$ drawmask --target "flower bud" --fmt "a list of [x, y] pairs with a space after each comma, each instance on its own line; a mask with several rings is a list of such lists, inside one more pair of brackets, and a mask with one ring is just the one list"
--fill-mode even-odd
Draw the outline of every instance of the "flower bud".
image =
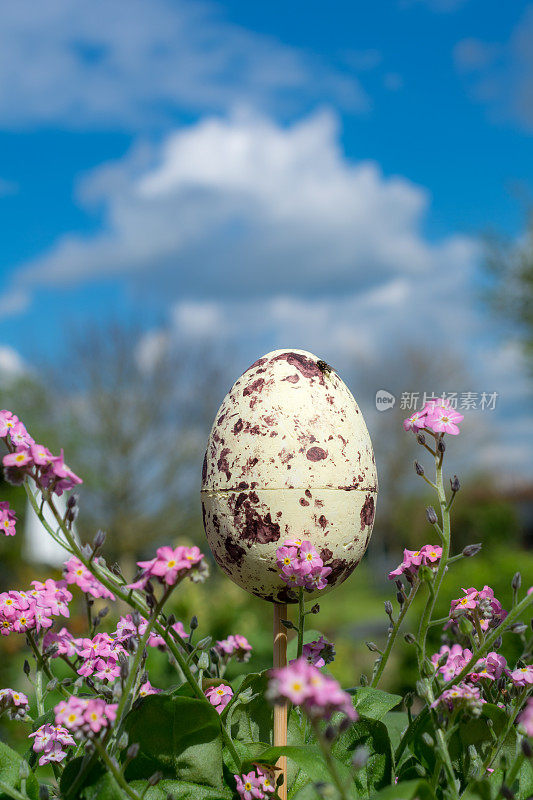
[[93, 539], [93, 547], [95, 551], [101, 549], [105, 543], [106, 537], [106, 532], [102, 531], [103, 530], [98, 530], [95, 535]]
[[414, 635], [413, 634], [408, 632], [404, 635], [404, 639], [406, 643], [411, 644], [416, 644], [416, 639]]
[[316, 604], [314, 604], [310, 610], [310, 613], [317, 615], [320, 611], [320, 606], [317, 602]]
[[208, 655], [205, 651], [200, 654], [198, 661], [198, 667], [199, 669], [204, 671], [208, 669], [209, 667], [209, 657]]
[[372, 652], [378, 652], [379, 654], [380, 650], [379, 649], [375, 643], [370, 641], [366, 641], [365, 643], [368, 649]]
[[438, 440], [437, 447], [437, 451], [442, 454], [446, 451], [446, 446], [444, 441], [442, 438]]
[[521, 586], [521, 574], [520, 572], [516, 572], [513, 577], [512, 579], [511, 586], [513, 590], [515, 592], [519, 590]]
[[512, 624], [509, 629], [512, 633], [519, 634], [520, 634], [524, 633], [527, 629], [527, 625], [519, 622], [515, 622], [517, 623]]
[[207, 636], [199, 641], [197, 645], [197, 649], [203, 650], [207, 649], [210, 645], [212, 641], [212, 636]]
[[434, 508], [432, 506], [428, 506], [426, 509], [426, 517], [428, 521], [431, 525], [435, 525], [436, 524], [438, 520], [437, 515]]
[[286, 629], [291, 630], [297, 630], [296, 626], [289, 620], [281, 620], [281, 622]]
[[337, 733], [335, 728], [333, 725], [329, 725], [325, 728], [324, 732], [324, 736], [327, 741], [332, 742], [336, 737]]
[[460, 488], [460, 483], [458, 478], [457, 475], [453, 475], [455, 476], [450, 480], [451, 491], [454, 493], [458, 492]]
[[367, 747], [363, 746], [358, 746], [355, 750], [352, 757], [352, 766], [357, 770], [364, 768], [367, 764], [370, 753]]
[[527, 739], [523, 738], [521, 743], [521, 747], [523, 755], [527, 758], [531, 758], [533, 755], [533, 749], [531, 744]]
[[86, 542], [81, 548], [81, 552], [83, 556], [87, 559], [91, 558], [93, 554], [92, 548]]
[[425, 744], [429, 746], [430, 747], [434, 747], [435, 743], [433, 738], [427, 732], [423, 732], [421, 737]]
[[398, 602], [401, 607], [405, 601], [405, 598], [403, 592], [397, 592], [396, 599], [397, 597], [397, 602]]
[[366, 674], [362, 673], [360, 677], [360, 681], [359, 682], [361, 687], [363, 687], [367, 686], [369, 682]]
[[472, 625], [470, 621], [463, 614], [458, 621], [459, 629], [462, 634], [467, 636], [471, 634], [472, 630]]
[[384, 604], [385, 609], [385, 613], [390, 617], [392, 617], [393, 611], [393, 607], [391, 602], [387, 600]]
[[147, 782], [149, 786], [155, 786], [160, 782], [163, 777], [163, 773], [160, 771], [156, 771], [148, 780]]
[[420, 433], [418, 433], [416, 437], [417, 442], [421, 445], [424, 445], [426, 441], [424, 434]]
[[493, 647], [495, 651], [499, 650], [501, 648], [502, 644], [502, 637], [500, 634], [494, 642]]
[[169, 628], [173, 626], [176, 622], [176, 618], [174, 614], [172, 612], [167, 618], [166, 623], [166, 627]]
[[26, 658], [23, 665], [23, 670], [26, 676], [29, 676], [31, 671], [31, 668], [28, 660]]
[[58, 684], [58, 679], [54, 677], [47, 683], [46, 687], [47, 691], [51, 691], [55, 690]]
[[125, 730], [120, 736], [117, 741], [117, 747], [119, 750], [123, 750], [127, 747], [129, 738], [127, 733]]
[[30, 775], [30, 768], [28, 763], [24, 758], [20, 763], [19, 772], [19, 776], [21, 780], [27, 780]]
[[475, 543], [475, 544], [466, 545], [461, 554], [465, 557], [472, 557], [479, 553], [482, 548], [482, 543]]
[[414, 462], [414, 466], [416, 473], [420, 476], [424, 476], [424, 469], [422, 465], [417, 461]]
[[408, 709], [412, 707], [414, 702], [414, 694], [411, 692], [407, 692], [405, 696], [404, 697], [404, 704], [406, 708], [407, 709]]
[[112, 573], [119, 577], [123, 578], [123, 576], [120, 565], [119, 566], [118, 562], [114, 562], [111, 566], [110, 569]]
[[126, 755], [127, 760], [132, 760], [137, 757], [140, 747], [138, 743], [132, 743], [128, 748]]
[[197, 629], [199, 625], [197, 616], [195, 615], [191, 618], [190, 623], [190, 630], [193, 631]]
[[398, 579], [395, 581], [396, 585], [396, 586], [399, 591], [403, 591], [403, 585], [401, 580]]

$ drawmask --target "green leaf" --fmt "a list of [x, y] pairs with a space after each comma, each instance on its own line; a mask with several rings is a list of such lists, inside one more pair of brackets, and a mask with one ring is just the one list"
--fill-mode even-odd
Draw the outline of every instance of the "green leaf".
[[401, 695], [392, 694], [370, 687], [357, 687], [346, 690], [349, 694], [353, 695], [353, 704], [359, 714], [368, 718], [379, 720], [383, 718], [385, 714], [397, 706], [402, 700]]
[[296, 794], [292, 795], [292, 800], [321, 800], [322, 795], [320, 795], [316, 789], [314, 783], [308, 783], [299, 790]]
[[429, 784], [424, 780], [419, 779], [401, 783], [384, 788], [376, 794], [372, 795], [372, 800], [435, 800], [435, 796]]
[[407, 728], [409, 723], [407, 712], [390, 711], [382, 718], [382, 722], [386, 725], [388, 731], [392, 749], [396, 750], [401, 740], [402, 735]]
[[103, 765], [97, 761], [95, 756], [91, 763], [87, 764], [87, 771], [78, 782], [78, 778], [84, 759], [83, 755], [70, 760], [66, 765], [62, 773], [60, 781], [60, 790], [61, 796], [68, 800], [72, 800], [79, 797], [84, 787], [93, 785], [102, 778], [104, 771]]
[[[189, 782], [163, 779], [156, 786], [146, 788], [146, 781], [136, 780], [129, 784], [139, 795], [143, 795], [144, 800], [165, 800], [170, 792], [178, 800], [231, 800], [234, 796], [232, 791], [228, 788], [216, 788]], [[85, 789], [83, 793], [84, 800], [129, 800], [128, 795], [122, 790], [118, 790], [109, 775], [104, 775], [96, 784]]]
[[361, 716], [358, 721], [354, 722], [332, 745], [332, 754], [348, 767], [351, 765], [354, 752], [358, 747], [365, 747], [369, 752], [369, 757], [365, 768], [357, 772], [355, 780], [358, 789], [363, 797], [368, 797], [374, 792], [390, 783], [392, 776], [392, 751], [388, 732], [384, 723], [374, 719], [369, 719]]
[[[0, 781], [8, 787], [20, 790], [20, 766], [23, 759], [18, 753], [0, 741]], [[26, 791], [31, 800], [37, 800], [39, 785], [37, 780], [31, 771], [26, 783]], [[8, 795], [0, 790], [0, 800], [7, 800]]]
[[219, 716], [213, 707], [199, 699], [182, 696], [172, 696], [160, 694], [146, 697], [139, 706], [126, 717], [125, 726], [131, 744], [136, 743], [140, 745], [140, 753], [127, 768], [126, 775], [128, 780], [148, 778], [156, 771], [161, 771], [164, 777], [215, 787], [222, 787], [222, 738]]

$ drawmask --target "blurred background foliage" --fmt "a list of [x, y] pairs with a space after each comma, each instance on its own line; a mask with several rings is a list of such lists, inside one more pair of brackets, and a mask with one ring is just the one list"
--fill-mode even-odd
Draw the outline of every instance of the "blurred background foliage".
[[[61, 359], [62, 369], [48, 363], [0, 385], [0, 407], [12, 410], [23, 420], [36, 439], [57, 452], [63, 446], [68, 463], [84, 480], [78, 529], [81, 540], [91, 540], [99, 527], [108, 532], [105, 553], [109, 563], [119, 560], [126, 575], [134, 575], [136, 559], [150, 556], [160, 543], [194, 543], [206, 550], [199, 503], [200, 469], [209, 428], [222, 398], [241, 370], [236, 353], [222, 352], [215, 343], [180, 350], [170, 339], [147, 337], [141, 326], [118, 324], [92, 330], [73, 331], [68, 337], [70, 352]], [[396, 589], [385, 575], [401, 561], [404, 547], [414, 548], [437, 540], [425, 516], [425, 507], [434, 501], [425, 483], [416, 477], [412, 466], [415, 457], [430, 465], [412, 436], [403, 432], [402, 419], [408, 414], [399, 405], [383, 414], [374, 410], [374, 395], [386, 374], [389, 390], [399, 394], [406, 385], [422, 391], [430, 387], [439, 392], [466, 383], [459, 356], [423, 348], [390, 355], [390, 362], [362, 373], [356, 364], [343, 376], [365, 414], [375, 448], [380, 488], [373, 538], [365, 559], [346, 583], [322, 599], [320, 616], [307, 619], [336, 645], [337, 657], [330, 671], [346, 686], [358, 684], [362, 673], [371, 674], [373, 656], [364, 641], [384, 642], [387, 621], [382, 603], [395, 598]], [[521, 570], [524, 588], [533, 584], [533, 486], [529, 483], [509, 484], [501, 473], [483, 473], [470, 465], [469, 456], [490, 434], [490, 413], [467, 412], [460, 437], [448, 439], [446, 475], [459, 474], [461, 489], [454, 505], [454, 553], [473, 542], [483, 543], [481, 554], [454, 564], [445, 579], [438, 616], [446, 616], [451, 599], [460, 595], [462, 587], [491, 585], [504, 606], [510, 606], [512, 574]], [[250, 664], [230, 667], [229, 678], [246, 669], [261, 670], [271, 664], [271, 607], [232, 584], [212, 562], [212, 576], [205, 585], [184, 584], [174, 597], [172, 611], [187, 625], [194, 613], [200, 620], [199, 636], [211, 635], [216, 639], [238, 632], [246, 636], [255, 648]], [[531, 258], [506, 250], [500, 242], [487, 251], [488, 299], [510, 319], [514, 313], [520, 323], [513, 329], [531, 354], [531, 330], [523, 295], [531, 296]], [[41, 564], [38, 548], [28, 548], [25, 531], [27, 509], [24, 490], [0, 482], [0, 498], [8, 500], [18, 515], [17, 537], [0, 541], [0, 590], [26, 587], [33, 578], [60, 577], [60, 565]], [[23, 672], [24, 637], [12, 635], [1, 641], [0, 685], [30, 689]], [[382, 687], [397, 692], [413, 686], [415, 652], [402, 640], [386, 672]], [[150, 653], [151, 681], [156, 686], [170, 686], [174, 678], [163, 653]], [[84, 632], [85, 606], [76, 588], [69, 627], [77, 636]], [[504, 644], [509, 657], [518, 650], [518, 637], [509, 634]], [[406, 622], [405, 632], [415, 625], [421, 597]], [[102, 627], [111, 630], [119, 609], [114, 606]], [[440, 646], [441, 630], [432, 630], [434, 650]], [[14, 730], [17, 724], [1, 721]], [[513, 296], [505, 299], [505, 286]]]

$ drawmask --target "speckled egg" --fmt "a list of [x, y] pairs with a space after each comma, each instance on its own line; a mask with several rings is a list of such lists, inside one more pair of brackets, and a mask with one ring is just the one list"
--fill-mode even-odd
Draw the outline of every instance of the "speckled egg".
[[308, 351], [286, 349], [274, 351], [257, 360], [236, 382], [226, 396], [218, 412], [209, 437], [203, 468], [201, 493], [204, 525], [209, 545], [220, 567], [234, 582], [255, 595], [273, 602], [296, 602], [297, 594], [280, 579], [276, 562], [276, 551], [287, 538], [297, 537], [311, 541], [331, 571], [326, 590], [308, 595], [314, 597], [342, 583], [360, 562], [371, 536], [377, 493], [377, 477], [371, 441], [362, 415], [354, 398], [336, 371]]

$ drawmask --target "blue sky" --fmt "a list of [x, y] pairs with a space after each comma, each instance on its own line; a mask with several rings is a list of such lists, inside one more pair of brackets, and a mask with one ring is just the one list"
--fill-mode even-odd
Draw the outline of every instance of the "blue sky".
[[[0, 353], [6, 365], [37, 363], [46, 352], [63, 353], [66, 325], [82, 319], [88, 326], [110, 317], [138, 317], [147, 328], [147, 342], [159, 342], [162, 329], [177, 337], [225, 339], [243, 351], [242, 360], [287, 342], [318, 350], [336, 363], [389, 358], [393, 341], [401, 348], [421, 344], [461, 353], [475, 390], [494, 390], [505, 383], [508, 399], [500, 420], [504, 434], [512, 411], [530, 431], [533, 423], [523, 410], [525, 384], [519, 351], [508, 343], [479, 303], [479, 233], [493, 227], [519, 238], [524, 223], [521, 199], [533, 180], [533, 3], [490, 0], [393, 0], [373, 3], [333, 2], [193, 2], [189, 0], [56, 0], [44, 4], [1, 0], [0, 72], [0, 202], [2, 225], [0, 313]], [[509, 463], [529, 457], [517, 442], [507, 446]]]

